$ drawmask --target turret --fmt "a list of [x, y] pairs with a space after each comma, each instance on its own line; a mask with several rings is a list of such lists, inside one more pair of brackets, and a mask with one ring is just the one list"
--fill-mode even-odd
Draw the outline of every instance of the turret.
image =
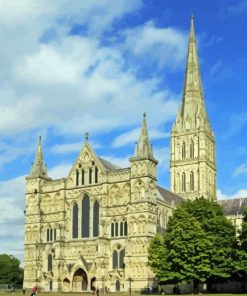
[[150, 195], [151, 189], [155, 188], [156, 184], [156, 176], [157, 170], [156, 165], [157, 167], [158, 162], [153, 156], [153, 151], [152, 146], [149, 139], [145, 112], [143, 115], [142, 126], [140, 135], [138, 143], [136, 144], [134, 157], [130, 158], [131, 166], [131, 177], [132, 179], [131, 184], [133, 195], [132, 201], [149, 200], [153, 200], [154, 197]]

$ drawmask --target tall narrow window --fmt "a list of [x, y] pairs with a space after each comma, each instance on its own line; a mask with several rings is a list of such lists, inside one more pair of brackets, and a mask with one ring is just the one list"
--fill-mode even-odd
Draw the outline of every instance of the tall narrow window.
[[95, 167], [95, 183], [98, 183], [98, 169], [99, 168]]
[[79, 172], [80, 171], [76, 170], [76, 186], [80, 185], [79, 184]]
[[116, 222], [115, 225], [115, 236], [118, 236], [118, 222]]
[[48, 256], [48, 271], [52, 271], [52, 256], [50, 253]]
[[190, 147], [190, 158], [193, 159], [194, 159], [194, 144], [193, 140], [191, 140]]
[[92, 170], [93, 169], [89, 168], [89, 184], [92, 184]]
[[50, 241], [54, 240], [53, 239], [53, 229], [51, 227], [50, 232]]
[[118, 254], [116, 250], [113, 252], [112, 261], [113, 259], [112, 263], [113, 261], [113, 269], [118, 269]]
[[194, 174], [192, 171], [190, 174], [190, 190], [193, 191], [194, 191]]
[[54, 241], [56, 241], [56, 227], [54, 230]]
[[186, 176], [184, 172], [182, 175], [182, 192], [185, 192], [186, 190]]
[[78, 238], [78, 206], [76, 202], [73, 207], [72, 213], [73, 217], [72, 218], [72, 238]]
[[124, 235], [127, 236], [128, 232], [127, 221], [125, 221], [124, 224]]
[[182, 159], [185, 159], [186, 157], [186, 149], [185, 142], [183, 142], [182, 147]]
[[81, 183], [83, 186], [85, 181], [84, 178], [85, 176], [84, 175], [85, 173], [83, 168], [81, 171]]
[[99, 203], [97, 200], [94, 202], [93, 211], [93, 237], [95, 237], [99, 236]]
[[89, 220], [90, 204], [89, 197], [86, 195], [85, 195], [82, 201], [82, 217], [81, 222], [82, 220], [81, 231], [81, 237], [84, 238], [89, 237]]
[[120, 236], [123, 236], [123, 222], [121, 222], [120, 225]]
[[114, 237], [114, 225], [116, 224], [112, 223], [111, 226], [111, 236]]
[[125, 251], [123, 250], [121, 250], [119, 254], [119, 268], [122, 269], [124, 268], [124, 261]]
[[49, 227], [47, 230], [47, 241], [48, 243], [50, 239], [48, 238], [50, 237], [49, 232]]

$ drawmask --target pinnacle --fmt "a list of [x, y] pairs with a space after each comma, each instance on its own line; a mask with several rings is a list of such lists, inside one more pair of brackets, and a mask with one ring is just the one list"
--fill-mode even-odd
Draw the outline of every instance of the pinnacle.
[[148, 135], [147, 125], [146, 120], [146, 113], [143, 114], [143, 119], [141, 131], [140, 137], [136, 147], [136, 156], [141, 156], [139, 157], [146, 156], [152, 156], [153, 154]]
[[46, 165], [45, 164], [43, 157], [42, 144], [42, 140], [41, 136], [39, 136], [38, 143], [37, 151], [36, 152], [36, 156], [34, 161], [32, 165], [31, 171], [29, 177], [35, 177], [33, 178], [42, 177], [47, 177]]

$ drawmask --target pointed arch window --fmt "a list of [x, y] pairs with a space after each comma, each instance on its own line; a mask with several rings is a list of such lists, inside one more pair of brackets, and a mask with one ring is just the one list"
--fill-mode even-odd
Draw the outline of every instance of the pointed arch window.
[[47, 242], [49, 242], [50, 238], [50, 231], [48, 227], [47, 232]]
[[195, 141], [191, 140], [190, 147], [190, 158], [193, 159], [194, 159], [194, 142]]
[[79, 184], [79, 170], [76, 170], [76, 186], [80, 185]]
[[56, 241], [56, 227], [54, 230], [54, 241]]
[[185, 159], [186, 157], [186, 147], [185, 142], [183, 142], [182, 147], [182, 159]]
[[119, 267], [120, 269], [124, 269], [124, 261], [125, 251], [122, 249], [119, 254]]
[[194, 173], [193, 170], [190, 174], [190, 191], [194, 191]]
[[50, 253], [48, 256], [48, 260], [47, 258], [48, 262], [48, 271], [52, 271], [52, 256]]
[[99, 235], [99, 203], [97, 200], [94, 202], [93, 211], [93, 237], [98, 237]]
[[95, 167], [95, 183], [98, 183], [98, 169], [99, 168]]
[[81, 183], [83, 186], [85, 182], [84, 177], [85, 179], [85, 173], [83, 168], [81, 171]]
[[123, 222], [120, 222], [120, 236], [123, 236], [123, 232], [124, 234], [123, 229]]
[[89, 237], [89, 223], [90, 203], [89, 198], [86, 194], [82, 200], [82, 217], [81, 222], [82, 220], [81, 229], [81, 237], [84, 238]]
[[114, 228], [115, 224], [113, 222], [111, 225], [111, 236], [114, 237]]
[[50, 241], [54, 240], [53, 239], [53, 229], [51, 227], [50, 232]]
[[115, 236], [118, 236], [118, 222], [116, 222], [115, 225]]
[[182, 192], [185, 192], [186, 190], [186, 176], [184, 172], [182, 175]]
[[124, 235], [127, 236], [128, 232], [127, 221], [125, 221], [124, 224]]
[[113, 261], [112, 260], [113, 265], [113, 269], [118, 269], [118, 252], [115, 250], [113, 253], [112, 259]]
[[89, 168], [89, 184], [92, 184], [92, 168]]
[[72, 238], [78, 238], [78, 206], [76, 202], [73, 207], [72, 214]]

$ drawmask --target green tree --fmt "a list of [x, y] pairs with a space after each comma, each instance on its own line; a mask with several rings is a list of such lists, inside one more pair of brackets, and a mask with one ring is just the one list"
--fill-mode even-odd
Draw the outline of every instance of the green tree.
[[247, 279], [247, 207], [245, 208], [244, 208], [242, 224], [242, 228], [239, 237], [239, 248], [237, 254], [237, 260], [235, 261], [236, 265], [236, 268], [240, 277], [242, 280], [243, 286], [242, 284], [242, 289], [244, 289], [244, 283]]
[[162, 275], [161, 280], [170, 283], [180, 283], [193, 281], [195, 286], [200, 282], [212, 283], [214, 281], [229, 278], [235, 267], [234, 262], [236, 254], [236, 243], [235, 230], [231, 223], [224, 217], [222, 209], [216, 202], [208, 199], [199, 198], [192, 201], [189, 200], [183, 203], [174, 211], [173, 215], [168, 224], [167, 231], [164, 236], [162, 245], [163, 249], [158, 252], [164, 255], [154, 259], [151, 255], [154, 251], [152, 247], [152, 242], [149, 249], [150, 259], [149, 263], [154, 273]]
[[5, 254], [0, 254], [0, 284], [17, 284], [22, 283], [23, 279], [23, 270], [20, 266], [20, 262], [18, 259], [11, 255]]

